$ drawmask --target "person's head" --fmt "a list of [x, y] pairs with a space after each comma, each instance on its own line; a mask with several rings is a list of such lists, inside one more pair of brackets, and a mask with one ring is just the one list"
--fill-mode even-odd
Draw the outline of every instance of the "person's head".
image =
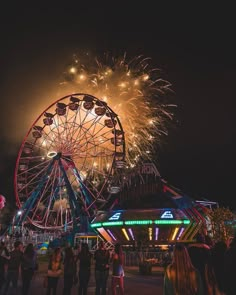
[[65, 260], [70, 260], [74, 258], [74, 254], [72, 248], [70, 247], [66, 247], [65, 250]]
[[98, 248], [100, 249], [104, 249], [105, 248], [104, 241], [100, 240], [98, 244]]
[[26, 247], [24, 251], [24, 255], [25, 254], [29, 256], [33, 256], [34, 254], [34, 247], [32, 243], [29, 243]]
[[205, 238], [205, 242], [209, 247], [213, 247], [214, 245], [213, 241], [209, 235], [206, 235]]
[[174, 248], [173, 255], [173, 263], [177, 265], [178, 266], [184, 265], [188, 268], [192, 268], [193, 267], [192, 264], [187, 248], [182, 244], [181, 243], [177, 243]]
[[114, 252], [118, 254], [121, 254], [122, 253], [122, 249], [121, 244], [117, 243], [115, 245]]
[[22, 251], [23, 247], [23, 243], [21, 241], [17, 240], [18, 241], [15, 241], [14, 245], [14, 249], [17, 250]]
[[227, 249], [227, 245], [226, 242], [222, 241], [219, 241], [215, 243], [213, 247], [214, 254], [215, 253], [223, 254]]
[[69, 241], [66, 241], [65, 245], [67, 249], [68, 248], [72, 246], [71, 245]]
[[89, 248], [87, 243], [82, 243], [81, 246], [81, 252], [84, 253], [88, 253], [89, 252]]
[[54, 250], [53, 256], [57, 258], [60, 257], [61, 257], [61, 248], [60, 247], [56, 247]]
[[195, 237], [196, 242], [199, 243], [205, 243], [205, 239], [204, 235], [199, 232], [198, 232]]

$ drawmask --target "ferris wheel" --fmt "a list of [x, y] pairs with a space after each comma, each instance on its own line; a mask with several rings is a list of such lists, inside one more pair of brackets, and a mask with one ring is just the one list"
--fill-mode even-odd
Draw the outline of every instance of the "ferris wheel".
[[118, 117], [106, 103], [91, 95], [80, 93], [68, 95], [54, 102], [35, 120], [24, 139], [19, 151], [16, 163], [14, 178], [14, 185], [16, 201], [21, 213], [16, 216], [18, 224], [27, 220], [34, 225], [43, 229], [60, 229], [64, 227], [75, 226], [80, 222], [81, 215], [91, 216], [108, 201], [111, 195], [119, 192], [122, 171], [125, 166], [125, 145], [124, 132]]

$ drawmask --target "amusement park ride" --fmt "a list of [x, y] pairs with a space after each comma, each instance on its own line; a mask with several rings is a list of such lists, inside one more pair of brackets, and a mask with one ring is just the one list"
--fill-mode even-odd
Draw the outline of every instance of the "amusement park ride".
[[124, 132], [118, 117], [106, 104], [93, 96], [85, 94], [73, 94], [62, 98], [51, 105], [37, 118], [24, 139], [19, 152], [15, 172], [14, 184], [17, 204], [21, 213], [16, 215], [14, 219], [14, 225], [21, 225], [27, 222], [41, 229], [48, 230], [59, 230], [66, 231], [71, 228], [75, 232], [87, 230], [87, 221], [93, 217], [98, 209], [102, 208], [111, 197], [113, 193], [119, 192], [122, 172], [125, 165], [125, 147]]
[[[192, 240], [202, 224], [207, 220], [207, 207], [204, 203], [194, 201], [166, 183], [161, 177], [153, 163], [142, 164], [134, 170], [126, 169], [125, 154], [125, 134], [118, 116], [106, 103], [91, 95], [79, 93], [63, 97], [52, 104], [36, 119], [24, 139], [17, 157], [14, 180], [14, 185], [17, 204], [20, 211], [14, 217], [14, 226], [20, 226], [30, 224], [39, 229], [49, 231], [71, 232], [75, 235], [79, 233], [84, 234], [91, 231], [97, 233], [104, 239], [112, 243], [119, 241], [128, 244], [132, 244], [138, 235], [140, 229], [145, 227], [151, 244], [171, 242], [178, 240]], [[149, 205], [150, 198], [153, 199]]]

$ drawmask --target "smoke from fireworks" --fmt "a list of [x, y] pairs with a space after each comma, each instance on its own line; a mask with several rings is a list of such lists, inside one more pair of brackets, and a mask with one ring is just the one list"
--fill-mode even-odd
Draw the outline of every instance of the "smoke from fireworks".
[[168, 124], [173, 118], [172, 110], [175, 105], [168, 103], [168, 97], [172, 93], [171, 84], [160, 76], [160, 69], [152, 69], [149, 63], [151, 59], [138, 56], [128, 62], [126, 55], [116, 58], [109, 55], [105, 55], [99, 59], [91, 57], [87, 54], [81, 58], [75, 55], [72, 62], [65, 72], [61, 86], [71, 92], [88, 93], [108, 103], [109, 107], [118, 115], [125, 133], [126, 147], [126, 160], [131, 167], [135, 165], [139, 160], [151, 159], [155, 147], [160, 144], [162, 135], [167, 135]]

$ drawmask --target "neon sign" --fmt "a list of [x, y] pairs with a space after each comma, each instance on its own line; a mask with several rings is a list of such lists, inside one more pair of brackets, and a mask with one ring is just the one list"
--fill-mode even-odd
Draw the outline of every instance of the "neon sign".
[[121, 215], [121, 212], [119, 212], [114, 214], [108, 219], [111, 220], [119, 220]]
[[165, 218], [169, 219], [173, 219], [173, 213], [172, 215], [171, 211], [165, 211], [161, 216], [160, 218], [162, 219]]
[[190, 224], [190, 220], [186, 219], [182, 219], [184, 220], [134, 220], [116, 221], [109, 221], [105, 222], [93, 223], [91, 225], [92, 228], [97, 228], [115, 226], [123, 226], [132, 225], [139, 226], [152, 224], [163, 225], [183, 224]]

